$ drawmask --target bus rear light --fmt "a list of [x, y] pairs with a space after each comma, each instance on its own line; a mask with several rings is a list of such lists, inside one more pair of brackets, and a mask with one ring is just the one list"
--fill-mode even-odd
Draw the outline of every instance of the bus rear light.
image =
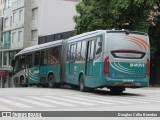
[[150, 61], [151, 60], [147, 59], [147, 64], [146, 71], [146, 75], [144, 76], [148, 77], [150, 74]]
[[104, 74], [108, 76], [109, 76], [109, 57], [107, 57], [104, 61]]

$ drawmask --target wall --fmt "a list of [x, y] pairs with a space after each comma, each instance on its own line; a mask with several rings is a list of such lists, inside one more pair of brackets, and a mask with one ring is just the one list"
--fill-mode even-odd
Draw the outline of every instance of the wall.
[[73, 16], [76, 15], [75, 5], [78, 3], [73, 1], [55, 0], [48, 0], [45, 2], [46, 0], [38, 0], [41, 1], [39, 7], [40, 5], [39, 14], [39, 36], [44, 36], [53, 34], [58, 33], [69, 31], [70, 31], [74, 30], [75, 24], [73, 20]]

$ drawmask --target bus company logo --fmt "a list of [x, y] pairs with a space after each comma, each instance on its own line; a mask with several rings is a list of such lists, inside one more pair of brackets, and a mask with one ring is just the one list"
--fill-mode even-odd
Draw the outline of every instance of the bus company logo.
[[138, 63], [130, 63], [130, 66], [131, 68], [136, 67], [140, 68], [141, 66], [141, 68], [146, 66], [144, 65], [146, 64]]

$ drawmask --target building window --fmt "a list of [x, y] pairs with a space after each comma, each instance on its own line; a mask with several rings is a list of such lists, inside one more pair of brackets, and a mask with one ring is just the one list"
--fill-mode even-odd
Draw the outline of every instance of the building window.
[[11, 33], [9, 32], [5, 32], [3, 35], [3, 42], [4, 44], [3, 49], [10, 49], [10, 47], [11, 37], [10, 39]]
[[8, 53], [7, 52], [3, 52], [3, 65], [7, 65], [7, 61]]
[[19, 31], [18, 36], [18, 40], [19, 42], [22, 41], [22, 31]]
[[5, 27], [8, 27], [9, 25], [9, 18], [5, 18]]
[[12, 43], [15, 41], [15, 37], [16, 33], [14, 33], [16, 32], [12, 33]]
[[17, 22], [16, 21], [16, 13], [17, 12], [13, 13], [13, 23]]
[[32, 30], [31, 33], [31, 39], [32, 41], [37, 40], [37, 28], [36, 30]]
[[34, 8], [33, 10], [32, 8], [32, 19], [34, 19], [38, 18], [38, 8]]
[[3, 10], [1, 8], [0, 12], [0, 16], [4, 15], [3, 14]]
[[23, 10], [20, 10], [19, 13], [19, 21], [23, 20], [22, 19], [23, 14]]
[[12, 26], [12, 15], [10, 18], [10, 26]]

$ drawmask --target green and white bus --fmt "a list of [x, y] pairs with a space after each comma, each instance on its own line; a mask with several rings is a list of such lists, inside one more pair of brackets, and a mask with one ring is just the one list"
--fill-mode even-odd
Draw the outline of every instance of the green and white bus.
[[[69, 38], [70, 39], [56, 41], [24, 49], [17, 54], [13, 63], [15, 62], [14, 69], [15, 74], [13, 77], [15, 83], [22, 84], [26, 84], [47, 85], [50, 87], [54, 87], [61, 84], [67, 84], [79, 86], [80, 90], [83, 91], [87, 90], [87, 88], [101, 88], [105, 87], [109, 88], [113, 92], [123, 92], [127, 88], [134, 88], [145, 87], [149, 85], [150, 67], [150, 47], [148, 34], [140, 32], [123, 30], [99, 30], [95, 31], [86, 33]], [[21, 67], [23, 62], [25, 67]]]

